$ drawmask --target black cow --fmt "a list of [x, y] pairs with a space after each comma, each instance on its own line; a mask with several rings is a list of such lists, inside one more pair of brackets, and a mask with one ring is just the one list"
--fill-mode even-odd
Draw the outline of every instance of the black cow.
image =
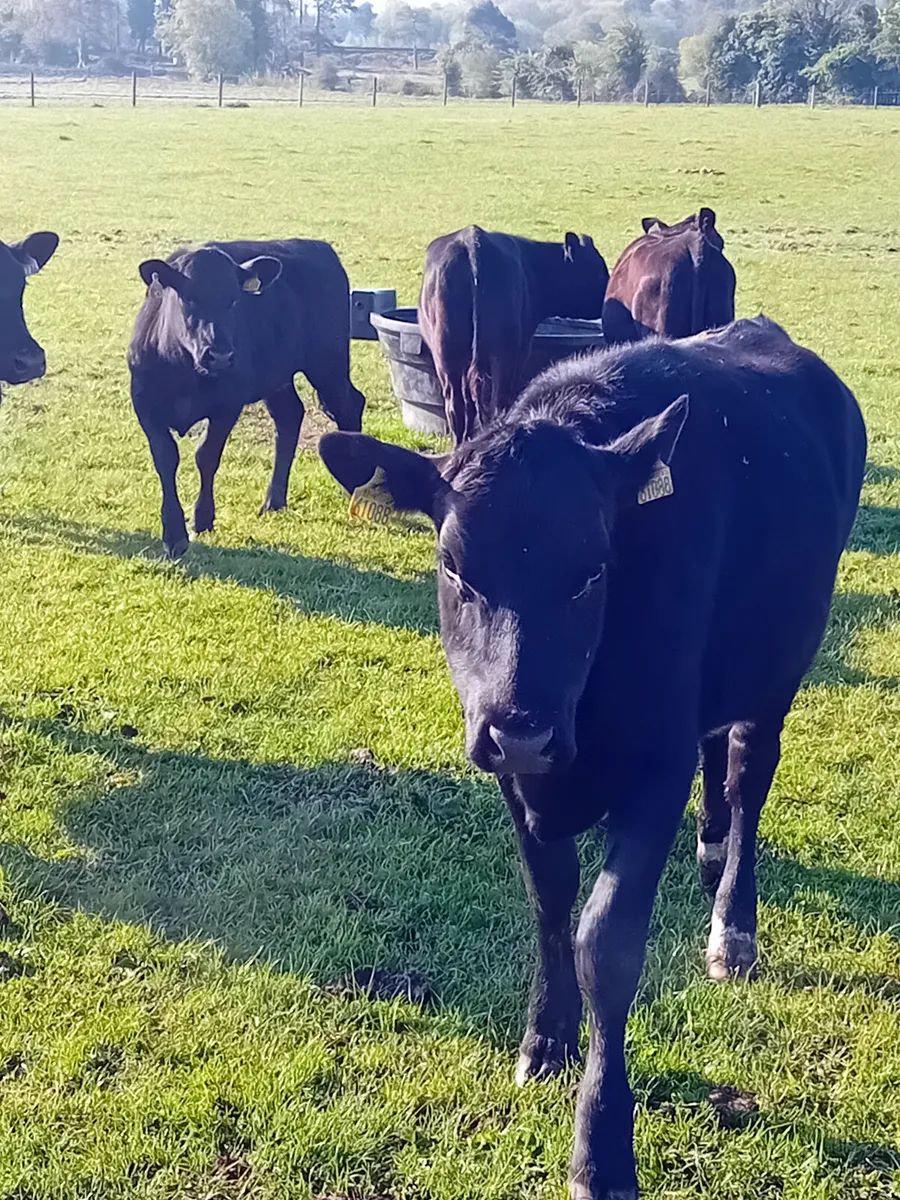
[[16, 244], [0, 243], [0, 379], [13, 384], [28, 382], [42, 377], [47, 369], [44, 351], [31, 335], [26, 325], [23, 308], [23, 296], [26, 279], [40, 271], [56, 250], [60, 240], [55, 233], [39, 232]]
[[734, 320], [736, 280], [734, 269], [724, 254], [724, 242], [716, 226], [716, 214], [708, 207], [671, 227], [656, 218], [643, 218], [644, 235], [629, 245], [619, 258], [610, 277], [603, 312], [603, 331], [608, 344], [639, 340], [654, 333], [674, 338], [680, 338], [725, 325]]
[[444, 399], [447, 422], [456, 443], [466, 439], [514, 400], [523, 381], [533, 335], [539, 323], [551, 316], [592, 319], [600, 317], [609, 273], [590, 236], [567, 233], [563, 242], [546, 243], [470, 227], [434, 240], [428, 247], [418, 313], [419, 327], [432, 355]]
[[226, 441], [244, 406], [263, 399], [276, 426], [275, 466], [262, 512], [286, 507], [288, 481], [305, 409], [292, 383], [296, 372], [305, 374], [325, 410], [343, 430], [359, 430], [365, 400], [349, 380], [349, 290], [347, 276], [334, 250], [323, 241], [211, 242], [196, 250], [180, 249], [168, 259], [143, 262], [139, 270], [149, 290], [138, 316], [128, 355], [134, 409], [147, 437], [162, 487], [163, 540], [171, 556], [181, 556], [187, 547], [187, 530], [175, 483], [179, 454], [171, 430], [183, 435], [196, 423], [208, 417], [208, 427], [195, 455], [202, 483], [193, 515], [196, 533], [213, 529], [215, 514], [213, 483]]
[[[467, 754], [481, 769], [496, 773], [517, 827], [538, 924], [540, 949], [518, 1079], [548, 1075], [577, 1053], [582, 990], [590, 1011], [590, 1049], [578, 1100], [570, 1188], [573, 1200], [635, 1200], [637, 1189], [632, 1142], [632, 1101], [624, 1058], [625, 1024], [638, 982], [657, 884], [686, 806], [701, 746], [705, 788], [698, 814], [698, 854], [704, 883], [715, 895], [707, 959], [713, 978], [751, 973], [757, 960], [755, 854], [758, 819], [779, 759], [782, 724], [825, 629], [838, 562], [854, 519], [865, 461], [866, 433], [854, 396], [822, 361], [763, 317], [681, 342], [653, 340], [559, 364], [531, 383], [508, 414], [441, 463], [359, 435], [329, 434], [319, 447], [326, 465], [344, 486], [356, 487], [380, 467], [396, 507], [428, 513], [438, 529], [438, 593], [443, 644], [465, 714]], [[580, 878], [574, 836], [601, 821], [607, 826], [607, 863], [580, 918], [573, 952], [569, 921]]]

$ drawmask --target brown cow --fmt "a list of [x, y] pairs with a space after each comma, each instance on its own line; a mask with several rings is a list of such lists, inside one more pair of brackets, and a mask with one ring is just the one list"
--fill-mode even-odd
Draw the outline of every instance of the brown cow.
[[418, 314], [420, 331], [431, 352], [444, 398], [448, 426], [456, 444], [470, 437], [511, 404], [525, 380], [523, 376], [536, 326], [550, 316], [593, 319], [600, 318], [609, 272], [591, 237], [567, 233], [563, 242], [546, 243], [470, 227], [434, 240], [428, 247]]
[[607, 290], [603, 313], [604, 336], [609, 343], [636, 341], [655, 333], [672, 338], [681, 338], [725, 325], [734, 320], [735, 272], [723, 253], [724, 241], [715, 226], [716, 216], [710, 208], [704, 208], [672, 227], [655, 218], [643, 219], [644, 235], [626, 248], [613, 270]]

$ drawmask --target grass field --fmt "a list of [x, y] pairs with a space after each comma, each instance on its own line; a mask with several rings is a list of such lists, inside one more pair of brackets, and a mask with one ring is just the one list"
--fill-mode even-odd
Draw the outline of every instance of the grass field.
[[[539, 1200], [563, 1195], [576, 1076], [517, 1092], [511, 1081], [533, 943], [511, 832], [494, 786], [464, 766], [461, 725], [436, 632], [429, 532], [350, 526], [345, 500], [310, 450], [298, 458], [288, 513], [258, 519], [273, 454], [267, 419], [249, 412], [234, 433], [219, 478], [219, 525], [176, 566], [160, 558], [157, 483], [128, 399], [124, 350], [142, 291], [136, 264], [188, 238], [301, 235], [332, 240], [357, 286], [396, 286], [401, 303], [414, 301], [426, 241], [471, 220], [540, 237], [587, 230], [612, 260], [648, 214], [675, 221], [705, 202], [716, 208], [738, 273], [740, 314], [766, 312], [827, 358], [858, 393], [870, 422], [870, 470], [826, 645], [789, 721], [784, 757], [765, 816], [760, 878], [762, 978], [753, 985], [711, 986], [701, 970], [707, 909], [696, 881], [687, 821], [662, 887], [641, 995], [629, 1028], [640, 1169], [647, 1198], [855, 1200], [900, 1196], [900, 517], [900, 215], [900, 112], [545, 108], [434, 111], [7, 111], [0, 123], [4, 238], [47, 227], [62, 234], [61, 250], [26, 295], [31, 328], [49, 352], [48, 379], [4, 394], [0, 427], [0, 1198], [136, 1197], [283, 1200], [328, 1195], [425, 1200]], [[378, 347], [354, 346], [354, 380], [368, 396], [367, 430], [418, 444], [399, 426]], [[366, 965], [412, 974], [413, 1001], [345, 996], [326, 985]], [[197, 481], [188, 461], [181, 494], [192, 503]], [[601, 840], [587, 837], [584, 856], [596, 867]]]

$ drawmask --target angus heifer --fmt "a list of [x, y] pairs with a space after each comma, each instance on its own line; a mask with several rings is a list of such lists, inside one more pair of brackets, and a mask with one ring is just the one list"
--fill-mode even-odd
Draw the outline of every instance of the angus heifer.
[[724, 241], [715, 226], [715, 213], [708, 207], [670, 227], [656, 218], [643, 219], [644, 235], [626, 248], [613, 269], [607, 290], [603, 313], [603, 328], [606, 341], [611, 344], [638, 340], [655, 332], [670, 338], [680, 338], [725, 325], [734, 320], [736, 279], [733, 268], [724, 255]]
[[44, 351], [30, 334], [25, 322], [23, 307], [23, 297], [26, 279], [40, 271], [56, 250], [60, 240], [55, 233], [39, 232], [16, 244], [0, 243], [0, 379], [15, 384], [27, 382], [42, 377], [47, 369]]
[[567, 233], [563, 243], [544, 243], [470, 227], [434, 240], [428, 248], [418, 313], [420, 331], [433, 357], [444, 400], [448, 425], [456, 444], [473, 435], [512, 402], [522, 384], [533, 335], [539, 323], [550, 316], [600, 318], [609, 272], [591, 237]]
[[349, 290], [347, 276], [334, 250], [323, 241], [285, 241], [209, 243], [196, 250], [179, 249], [167, 261], [148, 260], [139, 269], [149, 292], [138, 315], [128, 355], [134, 409], [146, 435], [162, 487], [163, 542], [171, 556], [181, 556], [187, 547], [187, 530], [175, 483], [179, 452], [171, 431], [184, 435], [197, 422], [208, 417], [208, 427], [195, 455], [202, 483], [193, 516], [196, 533], [212, 530], [215, 516], [213, 484], [226, 441], [244, 406], [263, 399], [276, 426], [275, 466], [262, 512], [286, 507], [288, 481], [305, 409], [292, 383], [297, 372], [305, 374], [325, 410], [343, 430], [359, 430], [365, 400], [349, 380]]
[[[838, 563], [855, 515], [867, 448], [863, 420], [852, 394], [827, 366], [763, 317], [682, 342], [652, 341], [561, 363], [532, 382], [508, 413], [441, 463], [360, 435], [330, 434], [319, 447], [328, 469], [348, 488], [377, 476], [397, 508], [423, 511], [438, 530], [438, 594], [443, 644], [465, 715], [467, 756], [482, 769], [496, 774], [516, 825], [538, 924], [540, 950], [519, 1066], [520, 1081], [553, 1073], [577, 1053], [583, 991], [590, 1014], [589, 1054], [578, 1100], [570, 1185], [572, 1200], [635, 1200], [637, 1188], [632, 1141], [632, 1105], [623, 1051], [626, 1020], [638, 982], [657, 885], [687, 802], [701, 746], [705, 788], [698, 814], [698, 854], [704, 881], [715, 895], [707, 961], [714, 979], [751, 973], [757, 960], [755, 855], [758, 819], [778, 762], [783, 721], [824, 632]], [[580, 886], [575, 836], [602, 820], [607, 828], [607, 861], [580, 918], [573, 950], [569, 918]]]

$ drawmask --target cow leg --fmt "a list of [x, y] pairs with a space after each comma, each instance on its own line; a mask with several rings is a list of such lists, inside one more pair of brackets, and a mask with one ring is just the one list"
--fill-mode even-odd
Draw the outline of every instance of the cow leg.
[[463, 379], [461, 375], [453, 376], [436, 369], [444, 402], [445, 416], [448, 430], [456, 446], [465, 438], [467, 401]]
[[197, 534], [214, 530], [215, 517], [214, 481], [225, 445], [241, 410], [237, 410], [233, 415], [213, 417], [209, 419], [206, 430], [196, 450], [195, 460], [200, 476], [200, 489], [194, 511], [194, 529]]
[[711, 978], [721, 980], [754, 973], [757, 961], [756, 929], [757, 925], [756, 843], [759, 818], [780, 757], [780, 736], [783, 720], [773, 722], [733, 724], [728, 737], [728, 760], [725, 794], [730, 810], [730, 829], [725, 867], [715, 898], [707, 956], [708, 971]]
[[574, 839], [542, 843], [527, 831], [522, 807], [509, 780], [501, 780], [501, 786], [517, 829], [526, 887], [538, 926], [538, 959], [532, 981], [526, 1029], [520, 1049], [516, 1081], [521, 1087], [531, 1078], [544, 1078], [558, 1073], [566, 1063], [577, 1059], [582, 1003], [576, 975], [571, 930], [571, 911], [577, 897], [579, 882], [579, 861]]
[[169, 557], [179, 558], [187, 551], [188, 537], [183, 508], [177, 493], [176, 478], [179, 461], [179, 448], [169, 428], [146, 424], [141, 421], [149, 446], [162, 491], [161, 517], [163, 542]]
[[347, 363], [325, 361], [314, 365], [303, 372], [316, 393], [320, 405], [341, 431], [352, 432], [361, 432], [365, 397], [353, 385], [349, 378]]
[[725, 793], [728, 758], [728, 729], [707, 736], [702, 742], [703, 793], [697, 807], [697, 861], [702, 885], [707, 894], [714, 896], [719, 885], [725, 866], [731, 817], [731, 812]]
[[302, 402], [292, 383], [265, 398], [266, 406], [275, 425], [276, 435], [273, 475], [259, 515], [283, 509], [287, 506], [287, 493], [289, 478], [294, 459], [305, 410]]
[[[638, 985], [656, 889], [689, 795], [695, 760], [694, 753], [667, 771], [659, 770], [626, 788], [627, 774], [617, 790], [619, 800], [610, 819], [606, 863], [580, 918], [576, 938], [576, 970], [589, 1010], [589, 1050], [576, 1108], [575, 1142], [568, 1181], [572, 1200], [637, 1200], [637, 1181], [633, 1145], [633, 1097], [627, 1077], [624, 1046], [627, 1017]], [[643, 774], [638, 764], [632, 764], [633, 778]]]

